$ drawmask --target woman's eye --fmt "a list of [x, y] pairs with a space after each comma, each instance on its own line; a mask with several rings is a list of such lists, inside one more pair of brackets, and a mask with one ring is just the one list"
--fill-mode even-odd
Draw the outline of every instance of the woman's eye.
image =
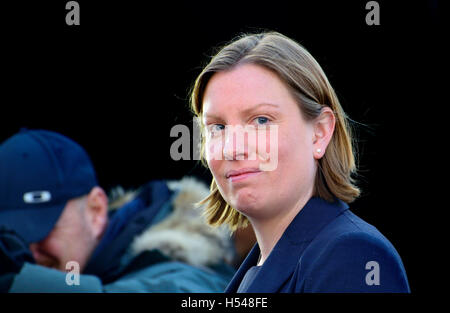
[[263, 125], [268, 123], [269, 121], [270, 120], [266, 117], [257, 117], [255, 120], [258, 125]]
[[225, 126], [221, 124], [216, 124], [214, 125], [213, 126], [213, 130], [217, 131], [221, 131], [221, 130], [225, 129]]
[[209, 130], [212, 135], [213, 135], [225, 129], [225, 125], [221, 124], [211, 124], [213, 125], [209, 125]]

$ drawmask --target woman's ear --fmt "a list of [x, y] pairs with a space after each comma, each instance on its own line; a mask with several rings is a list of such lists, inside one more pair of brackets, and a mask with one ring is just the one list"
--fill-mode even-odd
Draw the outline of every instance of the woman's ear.
[[87, 217], [93, 233], [96, 239], [100, 239], [106, 227], [107, 223], [108, 199], [106, 194], [102, 188], [98, 187], [94, 187], [90, 192], [87, 198]]
[[319, 116], [314, 120], [313, 125], [314, 129], [313, 138], [313, 154], [315, 159], [319, 159], [322, 158], [329, 143], [332, 137], [334, 131], [335, 123], [335, 117], [333, 112], [331, 108], [327, 107], [323, 107], [321, 112]]

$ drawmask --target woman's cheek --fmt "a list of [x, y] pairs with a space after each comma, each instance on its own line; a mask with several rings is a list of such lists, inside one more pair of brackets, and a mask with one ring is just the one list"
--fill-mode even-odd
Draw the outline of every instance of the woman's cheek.
[[216, 176], [216, 172], [217, 172], [222, 160], [223, 150], [223, 145], [222, 140], [214, 139], [208, 139], [205, 143], [205, 156], [207, 163], [213, 174], [214, 175]]
[[278, 125], [271, 125], [265, 128], [264, 132], [258, 132], [258, 141], [257, 152], [260, 162], [259, 166], [260, 170], [265, 171], [273, 171], [277, 169], [278, 165], [279, 143]]
[[227, 180], [223, 171], [224, 160], [223, 155], [223, 149], [224, 143], [223, 138], [216, 138], [207, 143], [205, 147], [206, 157], [209, 168], [216, 182], [219, 191], [226, 201], [229, 201], [228, 198], [230, 190], [228, 185]]

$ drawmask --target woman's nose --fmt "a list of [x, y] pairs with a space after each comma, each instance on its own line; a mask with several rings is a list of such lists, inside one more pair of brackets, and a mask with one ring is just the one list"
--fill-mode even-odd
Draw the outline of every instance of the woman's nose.
[[225, 160], [244, 160], [246, 157], [245, 137], [245, 132], [244, 128], [240, 125], [231, 126], [227, 125], [225, 129], [225, 132], [223, 148], [223, 155]]

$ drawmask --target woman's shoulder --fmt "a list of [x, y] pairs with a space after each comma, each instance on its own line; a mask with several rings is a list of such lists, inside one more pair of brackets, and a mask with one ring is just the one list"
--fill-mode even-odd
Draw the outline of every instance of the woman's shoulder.
[[[332, 221], [322, 229], [314, 239], [310, 242], [299, 260], [299, 268], [304, 272], [301, 276], [305, 277], [311, 290], [363, 290], [379, 292], [409, 292], [407, 276], [400, 256], [390, 241], [376, 228], [347, 210]], [[382, 279], [382, 286], [374, 286], [365, 284], [365, 278], [376, 265]]]
[[303, 268], [311, 266], [319, 259], [326, 259], [330, 258], [337, 261], [341, 258], [346, 263], [350, 258], [363, 260], [376, 258], [395, 263], [402, 264], [400, 256], [392, 243], [375, 227], [362, 219], [349, 210], [345, 210], [321, 229], [311, 241], [305, 243], [304, 250], [299, 260], [302, 264]]
[[324, 241], [331, 245], [345, 241], [352, 242], [356, 245], [361, 244], [365, 245], [373, 243], [372, 244], [384, 245], [388, 248], [393, 248], [391, 242], [373, 225], [365, 221], [349, 210], [346, 210], [325, 226], [318, 234], [314, 241]]
[[360, 258], [361, 260], [377, 257], [384, 260], [390, 259], [394, 263], [402, 263], [399, 255], [393, 244], [374, 226], [365, 221], [350, 211], [346, 210], [323, 228], [310, 243], [305, 251], [305, 256], [310, 255], [319, 255], [326, 258], [332, 255], [335, 257], [350, 258]]

